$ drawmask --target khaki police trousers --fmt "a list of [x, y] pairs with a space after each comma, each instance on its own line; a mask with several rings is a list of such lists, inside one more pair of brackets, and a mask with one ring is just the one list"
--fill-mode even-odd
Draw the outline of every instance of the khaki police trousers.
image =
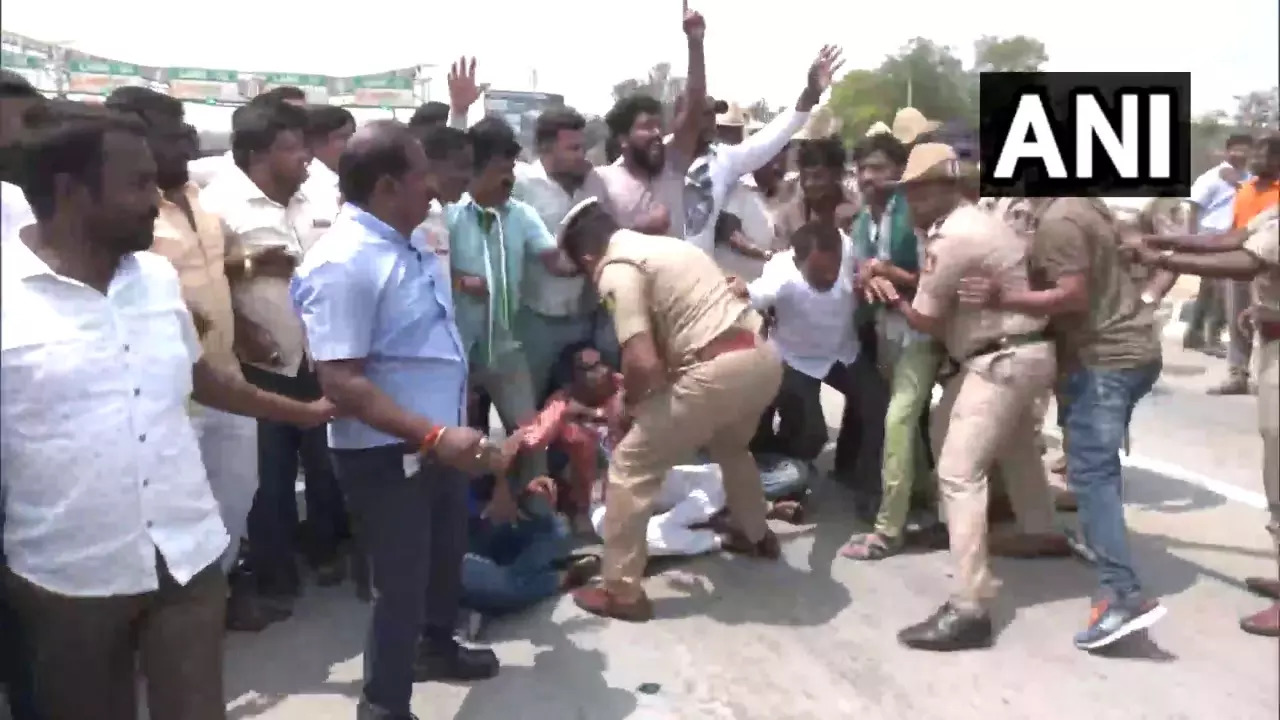
[[934, 414], [933, 438], [940, 438], [937, 468], [941, 498], [948, 527], [955, 582], [951, 602], [956, 608], [977, 609], [996, 592], [997, 585], [989, 569], [987, 543], [988, 470], [993, 464], [999, 467], [1022, 532], [1037, 534], [1053, 532], [1054, 518], [1045, 470], [1037, 447], [1035, 401], [1054, 381], [1056, 360], [1053, 345], [1047, 342], [1013, 348], [970, 360], [945, 387], [943, 398]]
[[1277, 551], [1280, 551], [1280, 339], [1259, 343], [1256, 365], [1258, 388], [1259, 430], [1263, 440], [1263, 483], [1269, 511], [1268, 529], [1276, 543]]
[[602, 575], [606, 589], [628, 602], [639, 595], [647, 558], [646, 529], [662, 481], [671, 466], [688, 460], [697, 450], [705, 448], [713, 462], [720, 464], [730, 518], [749, 540], [758, 541], [766, 534], [765, 503], [758, 468], [748, 448], [763, 411], [776, 396], [782, 377], [782, 364], [772, 347], [763, 344], [753, 349], [727, 352], [707, 362], [691, 365], [670, 387], [640, 402], [634, 410], [634, 423], [613, 452], [608, 470]]

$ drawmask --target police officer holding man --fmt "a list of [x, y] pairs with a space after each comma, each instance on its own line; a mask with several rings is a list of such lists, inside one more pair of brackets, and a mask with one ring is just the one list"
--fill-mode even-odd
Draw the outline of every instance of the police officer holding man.
[[[1050, 386], [1055, 374], [1055, 350], [1044, 334], [1046, 320], [1021, 313], [959, 304], [958, 293], [962, 277], [980, 272], [1012, 291], [1028, 288], [1027, 244], [1006, 225], [964, 198], [963, 173], [951, 146], [925, 142], [914, 147], [900, 179], [917, 227], [928, 228], [923, 266], [915, 300], [909, 303], [888, 283], [872, 280], [869, 290], [901, 312], [913, 328], [940, 338], [961, 371], [946, 384], [943, 402], [934, 417], [947, 425], [936, 469], [945, 506], [956, 585], [950, 600], [925, 621], [900, 631], [899, 641], [912, 648], [945, 651], [989, 646], [993, 639], [992, 623], [984, 605], [997, 587], [989, 569], [987, 540], [988, 470], [996, 460], [1011, 471], [1010, 496], [1024, 533], [1032, 539], [1054, 535], [1052, 508], [1037, 449], [1031, 415], [1034, 398]], [[1040, 482], [1032, 481], [1038, 470]]]
[[730, 291], [730, 285], [709, 254], [682, 240], [641, 234], [620, 227], [594, 197], [577, 204], [561, 222], [560, 247], [592, 282], [612, 316], [618, 339], [630, 427], [613, 452], [608, 470], [602, 584], [575, 592], [577, 606], [598, 615], [640, 622], [652, 618], [652, 607], [641, 585], [646, 559], [646, 529], [654, 500], [666, 471], [704, 448], [723, 471], [728, 509], [736, 527], [726, 538], [725, 549], [774, 560], [780, 553], [778, 541], [766, 524], [764, 499], [757, 465], [747, 449], [762, 412], [777, 394], [782, 374], [780, 359], [759, 337], [760, 317]]
[[[1264, 442], [1263, 465], [1264, 488], [1270, 514], [1268, 528], [1280, 553], [1280, 208], [1274, 205], [1258, 215], [1244, 228], [1219, 236], [1147, 236], [1145, 246], [1139, 250], [1139, 258], [1145, 264], [1162, 270], [1205, 277], [1253, 281], [1254, 302], [1243, 321], [1251, 324], [1258, 338], [1258, 388], [1259, 430]], [[1241, 629], [1251, 634], [1280, 637], [1280, 578], [1247, 578], [1246, 585], [1256, 593], [1277, 600], [1270, 607], [1240, 621]], [[1280, 158], [1280, 136], [1271, 142], [1275, 157]]]

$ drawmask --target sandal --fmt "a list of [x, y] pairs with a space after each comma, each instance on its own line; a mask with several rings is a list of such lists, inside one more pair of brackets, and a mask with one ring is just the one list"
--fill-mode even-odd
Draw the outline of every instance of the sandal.
[[900, 539], [891, 539], [874, 532], [854, 537], [840, 550], [841, 556], [858, 561], [878, 561], [897, 554], [902, 550], [902, 543]]

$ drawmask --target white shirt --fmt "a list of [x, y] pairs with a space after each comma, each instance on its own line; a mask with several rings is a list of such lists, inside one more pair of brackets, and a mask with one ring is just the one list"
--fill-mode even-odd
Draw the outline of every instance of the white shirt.
[[308, 176], [298, 192], [305, 204], [305, 218], [300, 229], [300, 241], [302, 252], [307, 252], [323, 234], [327, 232], [337, 218], [340, 208], [339, 200], [341, 195], [338, 185], [339, 179], [337, 174], [319, 159], [313, 159], [308, 166]]
[[[202, 190], [199, 199], [203, 208], [221, 219], [226, 245], [227, 257], [234, 258], [252, 254], [269, 247], [282, 247], [300, 259], [303, 253], [302, 238], [309, 227], [306, 200], [297, 192], [285, 206], [271, 199], [238, 167], [233, 166], [219, 174], [211, 184]], [[290, 294], [290, 280], [281, 278], [258, 277], [232, 285], [232, 292], [237, 310], [269, 333], [281, 356], [281, 366], [262, 369], [291, 376], [296, 375], [305, 354], [305, 331]]]
[[221, 155], [215, 155], [196, 159], [189, 162], [188, 167], [189, 180], [201, 188], [208, 186], [218, 175], [227, 170], [236, 167], [231, 150]]
[[1232, 228], [1234, 219], [1233, 206], [1238, 187], [1227, 182], [1220, 177], [1220, 172], [1231, 165], [1223, 162], [1199, 176], [1193, 183], [1189, 200], [1199, 207], [1199, 227], [1195, 230], [1200, 233], [1213, 233], [1224, 232]]
[[[557, 317], [580, 315], [583, 311], [584, 277], [561, 277], [550, 274], [538, 258], [532, 258], [524, 272], [521, 294], [522, 303], [542, 315]], [[566, 214], [580, 198], [581, 192], [572, 195], [558, 182], [548, 175], [542, 163], [538, 161], [532, 164], [520, 162], [516, 164], [513, 197], [532, 206], [548, 230], [554, 235]]]
[[32, 210], [21, 188], [7, 182], [0, 182], [0, 228], [0, 241], [5, 241], [16, 236], [21, 229], [35, 223], [35, 218]]
[[430, 206], [427, 218], [413, 232], [410, 239], [421, 251], [433, 252], [447, 261], [450, 247], [450, 236], [442, 205], [437, 201], [433, 200]]
[[[693, 526], [705, 523], [726, 506], [726, 500], [721, 471], [716, 463], [674, 466], [667, 472], [653, 505], [654, 512], [647, 525], [646, 535], [649, 556], [681, 556], [705, 554], [719, 549], [719, 541], [716, 532], [707, 528], [694, 529]], [[591, 512], [591, 521], [597, 535], [604, 533], [605, 507], [598, 488]]]
[[[737, 145], [715, 145], [710, 152], [694, 161], [686, 174], [684, 191], [685, 197], [686, 231], [683, 237], [708, 253], [713, 253], [716, 220], [730, 191], [744, 174], [753, 172], [766, 164], [780, 153], [795, 134], [805, 125], [811, 114], [789, 108]], [[710, 197], [704, 199], [710, 203], [710, 214], [704, 225], [694, 228], [688, 227], [689, 219], [696, 214], [697, 198], [705, 194], [698, 190], [698, 178], [704, 174], [708, 177]]]
[[796, 267], [793, 250], [776, 255], [766, 265], [760, 278], [748, 284], [751, 305], [759, 310], [775, 308], [777, 323], [770, 336], [770, 342], [775, 346], [784, 362], [797, 371], [817, 379], [824, 379], [836, 362], [850, 364], [856, 360], [859, 348], [853, 317], [857, 306], [857, 297], [854, 291], [855, 265], [852, 239], [842, 232], [842, 262], [839, 276], [834, 286], [825, 292], [816, 290], [806, 282], [800, 269]]
[[[756, 186], [753, 176], [747, 175], [733, 187], [725, 201], [722, 211], [736, 215], [741, 222], [743, 233], [753, 246], [763, 250], [777, 250], [782, 246], [777, 235], [777, 226], [763, 192]], [[715, 246], [714, 256], [718, 264], [728, 274], [750, 281], [759, 277], [766, 261], [744, 256], [723, 243]]]
[[0, 392], [0, 472], [3, 478], [4, 544], [10, 569], [24, 579], [51, 592], [72, 597], [100, 597], [143, 593], [158, 589], [157, 548], [174, 579], [183, 584], [219, 558], [229, 543], [185, 407], [192, 388], [192, 369], [201, 349], [173, 266], [164, 257], [144, 251], [124, 258], [105, 295], [78, 282], [56, 274], [20, 240], [2, 245]]

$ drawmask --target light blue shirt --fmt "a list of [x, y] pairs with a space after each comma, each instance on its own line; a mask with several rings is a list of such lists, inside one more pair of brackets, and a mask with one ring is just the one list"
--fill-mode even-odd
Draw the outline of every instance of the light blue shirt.
[[1230, 230], [1233, 225], [1233, 206], [1237, 191], [1237, 187], [1223, 180], [1219, 174], [1221, 170], [1229, 165], [1224, 161], [1204, 173], [1193, 183], [1189, 200], [1199, 207], [1199, 226], [1196, 230], [1201, 233], [1215, 233]]
[[512, 322], [521, 303], [520, 290], [526, 261], [539, 261], [537, 257], [557, 247], [554, 237], [533, 208], [526, 203], [513, 199], [496, 212], [477, 205], [468, 193], [460, 201], [445, 207], [445, 218], [450, 237], [450, 261], [453, 272], [482, 277], [490, 291], [486, 300], [460, 295], [457, 300], [457, 319], [467, 356], [478, 365], [489, 365], [493, 358], [517, 348], [512, 332]]
[[[303, 320], [311, 353], [318, 362], [364, 358], [367, 378], [408, 411], [447, 425], [462, 424], [465, 412], [467, 361], [455, 321], [448, 266], [433, 253], [417, 250], [403, 235], [372, 215], [347, 203], [331, 229], [310, 249], [292, 281], [293, 301]], [[358, 449], [400, 443], [404, 440], [377, 430], [352, 417], [333, 420], [328, 427], [329, 446], [336, 449]]]

